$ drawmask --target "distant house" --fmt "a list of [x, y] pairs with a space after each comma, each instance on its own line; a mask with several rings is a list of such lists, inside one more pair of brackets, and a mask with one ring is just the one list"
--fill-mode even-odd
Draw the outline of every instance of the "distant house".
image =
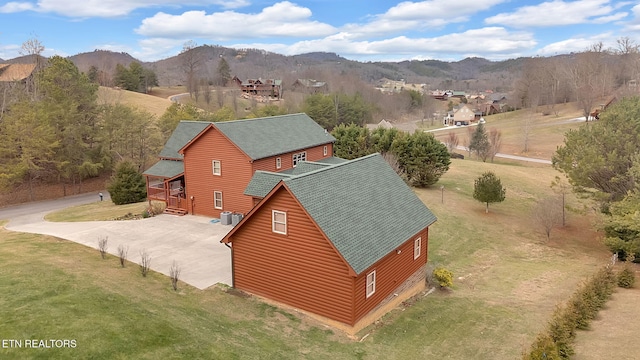
[[394, 125], [390, 122], [384, 119], [382, 119], [379, 123], [375, 124], [366, 124], [366, 127], [371, 130], [374, 130], [378, 128], [390, 129], [394, 128]]
[[448, 112], [447, 116], [444, 119], [444, 125], [468, 125], [473, 122], [480, 119], [481, 113], [471, 108], [471, 106], [467, 104], [461, 104], [453, 109], [453, 111]]
[[312, 79], [298, 79], [291, 85], [296, 91], [308, 93], [312, 94], [321, 93], [325, 93], [329, 90], [326, 82], [319, 81]]
[[159, 161], [143, 173], [147, 180], [147, 191], [149, 200], [164, 201], [167, 205], [168, 211], [178, 214], [187, 213], [217, 217], [223, 212], [247, 213], [254, 205], [252, 198], [243, 194], [245, 188], [256, 170], [266, 170], [276, 172], [293, 168], [302, 161], [316, 161], [332, 157], [335, 139], [313, 120], [304, 113], [279, 116], [214, 123], [193, 121], [181, 121], [161, 151]]
[[223, 238], [222, 242], [232, 245], [233, 287], [345, 324], [354, 333], [384, 314], [390, 307], [423, 290], [425, 285], [429, 226], [436, 221], [436, 217], [404, 182], [378, 153], [349, 161], [339, 160], [301, 163], [300, 167], [281, 173], [257, 171], [245, 191], [245, 195], [251, 195], [257, 203], [247, 216]]
[[29, 86], [29, 80], [32, 76], [38, 64], [33, 64], [0, 64], [0, 84], [7, 84], [11, 83], [16, 84], [21, 84], [25, 86]]
[[233, 76], [235, 77], [231, 80], [239, 87], [243, 93], [250, 95], [257, 96], [261, 96], [269, 98], [278, 99], [282, 96], [282, 80], [278, 79], [249, 79], [242, 81], [237, 77]]

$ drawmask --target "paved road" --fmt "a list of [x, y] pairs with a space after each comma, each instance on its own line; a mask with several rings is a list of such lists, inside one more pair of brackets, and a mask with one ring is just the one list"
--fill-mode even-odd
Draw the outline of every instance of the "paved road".
[[151, 255], [151, 268], [168, 276], [174, 259], [182, 269], [180, 280], [200, 289], [220, 283], [231, 285], [231, 267], [230, 250], [218, 241], [231, 230], [231, 226], [224, 226], [219, 223], [211, 223], [209, 218], [196, 216], [184, 216], [162, 215], [147, 219], [124, 221], [62, 222], [48, 222], [44, 220], [44, 215], [52, 211], [63, 209], [70, 206], [98, 201], [97, 193], [66, 197], [61, 199], [29, 203], [0, 209], [0, 219], [10, 220], [4, 228], [13, 231], [50, 235], [76, 242], [96, 249], [100, 238], [107, 237], [109, 254], [117, 255], [119, 245], [128, 246], [128, 260], [135, 263], [140, 263], [140, 251], [145, 250]]

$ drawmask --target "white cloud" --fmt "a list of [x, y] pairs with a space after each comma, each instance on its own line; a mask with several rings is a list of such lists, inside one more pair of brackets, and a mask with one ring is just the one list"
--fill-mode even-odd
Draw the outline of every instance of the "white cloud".
[[546, 45], [537, 51], [538, 55], [545, 56], [551, 56], [559, 54], [565, 54], [573, 52], [582, 52], [588, 49], [596, 43], [602, 42], [605, 48], [612, 47], [615, 43], [614, 34], [610, 32], [605, 33], [592, 36], [578, 36]]
[[625, 31], [632, 32], [640, 32], [640, 5], [635, 5], [631, 10], [634, 16], [632, 20], [625, 24], [626, 25], [624, 29]]
[[238, 48], [259, 48], [287, 55], [293, 55], [317, 51], [334, 52], [352, 58], [364, 58], [368, 56], [407, 55], [414, 57], [424, 56], [430, 54], [453, 54], [469, 56], [476, 54], [488, 58], [503, 57], [507, 54], [523, 52], [532, 49], [536, 44], [532, 34], [524, 32], [509, 33], [506, 29], [498, 27], [477, 29], [430, 38], [410, 38], [403, 36], [377, 41], [352, 41], [348, 35], [341, 33], [320, 39], [301, 41], [290, 45], [282, 44], [255, 43], [249, 44], [236, 44], [231, 47]]
[[511, 13], [502, 13], [485, 19], [486, 24], [500, 24], [518, 28], [525, 27], [538, 27], [561, 26], [588, 23], [593, 21], [592, 18], [606, 19], [614, 10], [609, 0], [579, 0], [570, 2], [559, 0], [555, 0], [535, 5], [522, 7]]
[[363, 24], [347, 24], [341, 29], [355, 39], [372, 36], [379, 36], [402, 32], [408, 30], [421, 30], [431, 28], [440, 28], [448, 24], [465, 22], [469, 20], [470, 16], [480, 11], [486, 10], [507, 0], [460, 0], [453, 3], [449, 0], [432, 0], [419, 2], [402, 2], [392, 7], [386, 13], [372, 16], [370, 22]]
[[4, 5], [0, 7], [0, 13], [12, 13], [25, 11], [34, 10], [35, 6], [31, 3], [25, 2], [9, 2]]
[[213, 5], [217, 5], [226, 9], [237, 8], [249, 5], [249, 0], [189, 0], [182, 2], [177, 2], [173, 0], [84, 0], [80, 1], [58, 0], [39, 0], [36, 2], [10, 2], [0, 8], [0, 13], [12, 13], [26, 11], [33, 11], [45, 13], [54, 13], [65, 16], [75, 18], [82, 18], [101, 17], [106, 18], [124, 16], [139, 8], [148, 8], [160, 6], [177, 6], [197, 5], [202, 6]]
[[179, 15], [173, 15], [160, 12], [152, 17], [144, 19], [140, 27], [135, 30], [138, 34], [153, 37], [178, 38], [190, 38], [197, 37], [220, 41], [232, 39], [277, 37], [308, 37], [325, 36], [336, 31], [331, 25], [310, 20], [312, 14], [310, 9], [285, 1], [265, 8], [258, 14], [246, 14], [233, 11], [229, 11], [207, 14], [203, 11], [189, 11]]

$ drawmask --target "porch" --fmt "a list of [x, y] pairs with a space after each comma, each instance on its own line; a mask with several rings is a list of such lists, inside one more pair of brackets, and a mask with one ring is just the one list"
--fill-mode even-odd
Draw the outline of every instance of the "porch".
[[183, 165], [181, 161], [161, 160], [144, 173], [147, 185], [147, 196], [148, 200], [163, 201], [166, 205], [165, 213], [184, 215], [188, 213], [188, 203], [184, 183], [184, 178]]

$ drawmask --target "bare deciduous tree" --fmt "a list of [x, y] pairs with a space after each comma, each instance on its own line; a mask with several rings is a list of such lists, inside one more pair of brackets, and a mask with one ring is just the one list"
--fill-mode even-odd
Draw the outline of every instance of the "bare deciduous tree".
[[150, 255], [145, 248], [140, 251], [141, 260], [139, 266], [140, 264], [140, 270], [143, 277], [146, 277], [150, 269], [151, 260], [151, 256]]
[[176, 291], [178, 290], [177, 286], [181, 272], [181, 268], [177, 263], [175, 260], [172, 263], [170, 270], [170, 275], [172, 286], [175, 292]]
[[562, 213], [561, 204], [556, 197], [546, 197], [537, 203], [533, 209], [532, 218], [536, 227], [542, 230], [546, 236], [547, 241], [549, 240], [552, 229], [562, 223]]
[[197, 89], [197, 81], [196, 76], [198, 72], [201, 61], [196, 49], [197, 45], [192, 39], [183, 44], [183, 48], [179, 56], [182, 58], [182, 66], [186, 76], [186, 84], [187, 90], [192, 97], [196, 95]]
[[557, 176], [556, 176], [554, 180], [551, 184], [551, 188], [557, 193], [561, 195], [562, 220], [562, 226], [564, 227], [566, 224], [566, 194], [570, 193], [571, 187], [566, 181]]
[[488, 154], [490, 158], [491, 162], [493, 162], [496, 155], [500, 151], [502, 138], [501, 140], [501, 133], [498, 129], [494, 128], [490, 128], [488, 136], [489, 144], [489, 149]]
[[98, 239], [98, 249], [103, 260], [104, 259], [105, 259], [108, 247], [108, 237], [103, 237]]
[[444, 142], [450, 154], [454, 153], [454, 152], [459, 144], [459, 139], [456, 133], [452, 131], [450, 131], [444, 141]]
[[121, 267], [124, 268], [126, 264], [126, 261], [128, 253], [129, 248], [128, 245], [119, 244], [117, 251]]

